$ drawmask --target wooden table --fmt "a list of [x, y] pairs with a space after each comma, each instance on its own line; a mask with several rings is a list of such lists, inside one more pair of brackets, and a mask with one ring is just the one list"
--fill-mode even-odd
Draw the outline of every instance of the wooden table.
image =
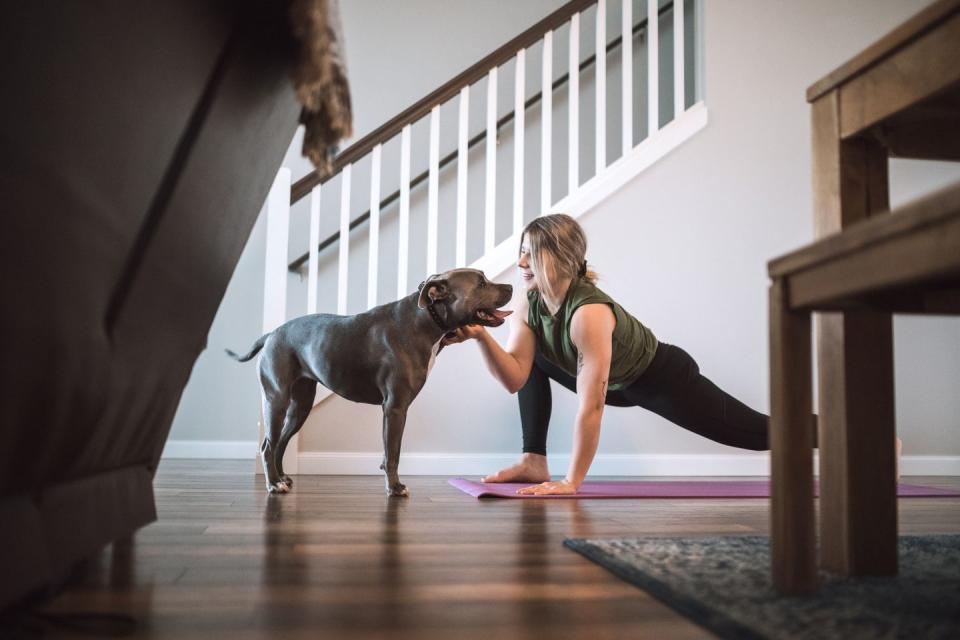
[[814, 522], [812, 432], [811, 314], [816, 310], [819, 387], [820, 496], [819, 567], [845, 576], [892, 575], [897, 573], [897, 510], [895, 477], [892, 312], [960, 314], [960, 185], [955, 185], [888, 214], [888, 157], [960, 160], [960, 0], [943, 0], [933, 4], [807, 90], [812, 107], [813, 173], [816, 243], [770, 262], [772, 576], [776, 588], [785, 593], [813, 592], [817, 585], [817, 550]]

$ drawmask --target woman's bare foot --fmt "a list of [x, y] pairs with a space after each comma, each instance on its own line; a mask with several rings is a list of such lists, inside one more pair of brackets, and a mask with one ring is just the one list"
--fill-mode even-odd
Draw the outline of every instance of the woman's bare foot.
[[487, 483], [526, 482], [533, 483], [540, 483], [550, 480], [546, 456], [530, 453], [524, 453], [519, 463], [484, 477], [481, 481]]

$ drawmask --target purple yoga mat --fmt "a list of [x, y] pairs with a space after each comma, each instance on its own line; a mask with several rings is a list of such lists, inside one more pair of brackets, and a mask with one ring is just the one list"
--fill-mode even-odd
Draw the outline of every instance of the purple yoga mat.
[[[556, 499], [585, 498], [769, 498], [769, 480], [725, 481], [670, 481], [648, 480], [604, 481], [584, 482], [577, 494], [548, 496], [522, 496], [515, 493], [517, 489], [531, 485], [531, 483], [483, 483], [462, 478], [449, 479], [450, 485], [476, 498], [490, 497], [503, 498], [552, 498]], [[960, 491], [918, 485], [898, 484], [898, 497], [960, 497]]]

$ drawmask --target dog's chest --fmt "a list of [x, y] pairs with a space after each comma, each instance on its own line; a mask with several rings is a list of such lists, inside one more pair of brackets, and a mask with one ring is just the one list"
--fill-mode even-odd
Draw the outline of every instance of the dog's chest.
[[433, 345], [427, 367], [427, 374], [429, 374], [433, 367], [436, 361], [442, 338]]

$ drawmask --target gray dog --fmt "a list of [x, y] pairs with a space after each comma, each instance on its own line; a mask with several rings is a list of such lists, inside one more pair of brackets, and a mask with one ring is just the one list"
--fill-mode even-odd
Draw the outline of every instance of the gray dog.
[[347, 400], [383, 406], [384, 459], [381, 468], [385, 471], [387, 493], [394, 496], [410, 495], [398, 477], [398, 464], [407, 410], [424, 385], [445, 334], [468, 324], [499, 326], [511, 312], [497, 310], [511, 300], [512, 286], [489, 282], [481, 270], [458, 269], [432, 276], [420, 285], [419, 292], [353, 316], [314, 314], [293, 319], [260, 338], [244, 357], [227, 350], [227, 354], [244, 363], [264, 349], [259, 364], [265, 432], [261, 453], [268, 492], [289, 492], [293, 480], [282, 471], [282, 458], [290, 438], [300, 430], [313, 406], [317, 381]]

